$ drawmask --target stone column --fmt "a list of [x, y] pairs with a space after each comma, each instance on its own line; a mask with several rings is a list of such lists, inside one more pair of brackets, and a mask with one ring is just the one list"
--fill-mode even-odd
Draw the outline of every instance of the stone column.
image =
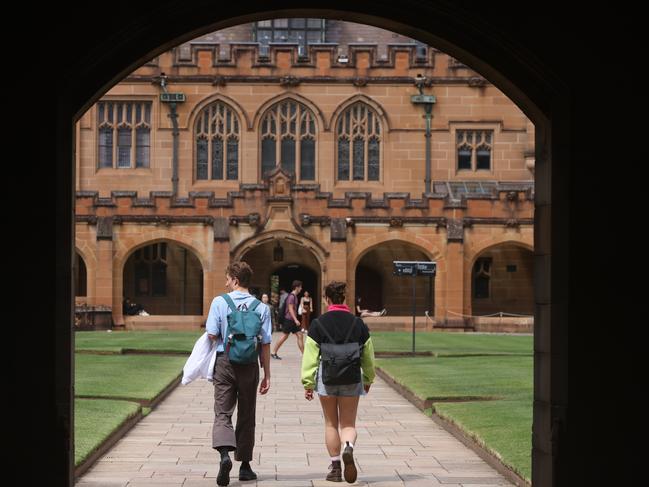
[[464, 319], [462, 315], [466, 314], [464, 303], [464, 254], [463, 231], [463, 223], [461, 219], [449, 219], [447, 222], [447, 237], [446, 260], [445, 285], [445, 308], [440, 316], [447, 326], [459, 326], [464, 327]]
[[[323, 280], [322, 287], [324, 296], [324, 289], [327, 284], [333, 280], [347, 282], [348, 272], [347, 229], [345, 218], [332, 218], [330, 230], [330, 252], [326, 266], [326, 272], [323, 268]], [[346, 304], [353, 309], [353, 289], [347, 288]], [[327, 308], [323, 306], [323, 310]]]
[[112, 217], [97, 217], [96, 240], [96, 244], [97, 248], [96, 252], [97, 260], [95, 278], [95, 295], [93, 301], [94, 306], [106, 306], [112, 308], [113, 321], [117, 324], [123, 324], [121, 302], [123, 297], [114, 295], [113, 256], [113, 222]]
[[229, 219], [226, 217], [216, 217], [214, 223], [214, 239], [211, 258], [210, 267], [205, 270], [204, 281], [203, 313], [205, 318], [207, 318], [212, 300], [217, 296], [227, 291], [225, 287], [225, 270], [230, 262]]

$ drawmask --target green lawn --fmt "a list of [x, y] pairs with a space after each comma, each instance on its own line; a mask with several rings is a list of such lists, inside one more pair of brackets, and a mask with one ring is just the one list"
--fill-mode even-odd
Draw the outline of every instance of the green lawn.
[[[417, 332], [415, 336], [415, 350], [419, 352], [424, 351], [432, 351], [438, 355], [479, 354], [508, 354], [531, 355], [533, 347], [533, 337], [526, 335], [502, 335], [444, 332]], [[410, 352], [412, 348], [412, 332], [371, 332], [375, 350], [383, 352]]]
[[169, 352], [190, 354], [195, 342], [204, 332], [204, 330], [193, 332], [147, 331], [115, 331], [111, 332], [101, 331], [75, 332], [75, 347], [76, 351], [110, 352], [121, 353], [125, 350], [132, 350], [150, 352]]
[[79, 464], [89, 456], [110, 434], [116, 430], [129, 418], [138, 413], [140, 407], [138, 403], [116, 400], [102, 400], [76, 399], [74, 416], [75, 428], [75, 465]]
[[[439, 355], [435, 357], [378, 358], [377, 364], [398, 382], [406, 386], [422, 399], [431, 399], [436, 413], [456, 424], [528, 481], [531, 477], [531, 439], [533, 384], [532, 336], [483, 335], [452, 333], [417, 333], [417, 351], [429, 350]], [[409, 351], [411, 346], [411, 335], [407, 333], [371, 333], [377, 351]]]
[[145, 355], [94, 355], [77, 353], [75, 357], [75, 392], [77, 396], [86, 396], [151, 400], [163, 390], [180, 374], [186, 361], [186, 357], [180, 356]]

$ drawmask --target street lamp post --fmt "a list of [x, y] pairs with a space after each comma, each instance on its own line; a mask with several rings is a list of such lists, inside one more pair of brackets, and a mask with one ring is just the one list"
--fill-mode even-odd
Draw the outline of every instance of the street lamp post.
[[413, 82], [418, 89], [420, 94], [411, 96], [411, 103], [424, 106], [425, 119], [426, 123], [425, 134], [425, 193], [431, 193], [431, 130], [432, 108], [436, 101], [435, 95], [426, 95], [422, 92], [427, 83], [427, 78], [419, 73]]

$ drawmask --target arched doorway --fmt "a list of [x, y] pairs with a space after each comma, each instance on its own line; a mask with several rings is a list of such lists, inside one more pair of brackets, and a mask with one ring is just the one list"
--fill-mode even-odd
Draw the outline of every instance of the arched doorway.
[[471, 271], [472, 315], [480, 316], [502, 314], [532, 316], [534, 312], [534, 295], [533, 282], [534, 272], [533, 252], [518, 245], [505, 243], [492, 247], [479, 254], [473, 264]]
[[249, 264], [253, 270], [253, 276], [251, 286], [251, 291], [260, 293], [271, 292], [271, 300], [277, 300], [280, 289], [284, 288], [290, 293], [293, 280], [299, 280], [303, 282], [303, 292], [308, 290], [312, 298], [313, 306], [312, 318], [316, 316], [322, 311], [322, 271], [319, 261], [310, 249], [303, 245], [297, 240], [285, 238], [269, 239], [248, 249], [241, 255], [241, 259]]
[[[539, 268], [543, 269], [538, 286], [540, 296], [538, 328], [551, 331], [538, 340], [535, 360], [541, 382], [553, 386], [541, 389], [535, 397], [539, 412], [534, 417], [541, 446], [537, 451], [538, 485], [548, 485], [566, 478], [567, 448], [550, 451], [550, 423], [558, 441], [565, 430], [568, 381], [565, 373], [567, 360], [569, 307], [564, 305], [569, 287], [585, 284], [577, 303], [587, 302], [588, 290], [600, 285], [589, 282], [587, 273], [568, 281], [569, 269], [580, 268], [589, 269], [588, 256], [579, 257], [567, 265], [569, 253], [576, 252], [585, 239], [572, 239], [569, 245], [561, 245], [561, 238], [589, 228], [591, 221], [571, 227], [569, 202], [580, 201], [572, 191], [581, 196], [591, 192], [587, 184], [574, 184], [568, 176], [582, 162], [587, 162], [592, 153], [574, 150], [580, 139], [571, 134], [571, 127], [580, 127], [580, 134], [595, 133], [595, 111], [607, 110], [610, 119], [619, 119], [618, 112], [630, 113], [625, 104], [594, 105], [585, 101], [600, 88], [589, 87], [573, 73], [597, 61], [596, 56], [585, 51], [569, 65], [563, 64], [562, 50], [579, 38], [588, 39], [596, 27], [583, 27], [578, 32], [588, 35], [576, 36], [573, 29], [556, 29], [553, 43], [538, 43], [531, 32], [542, 31], [547, 25], [547, 18], [560, 10], [549, 9], [544, 16], [518, 17], [513, 9], [474, 9], [441, 2], [411, 2], [398, 8], [390, 3], [373, 5], [370, 14], [352, 13], [350, 7], [362, 13], [368, 7], [340, 2], [314, 2], [308, 7], [328, 9], [328, 14], [360, 21], [371, 17], [378, 25], [395, 30], [412, 29], [422, 41], [442, 40], [437, 43], [463, 61], [474, 65], [533, 114], [538, 126], [537, 166], [541, 166], [538, 199], [548, 218], [539, 219], [537, 230], [548, 235], [547, 241], [536, 250]], [[106, 12], [94, 22], [54, 36], [59, 52], [73, 53], [58, 72], [56, 128], [50, 135], [52, 151], [57, 162], [57, 204], [55, 209], [57, 226], [57, 299], [57, 323], [64, 324], [51, 330], [52, 339], [43, 343], [57, 343], [47, 355], [56, 366], [58, 415], [57, 424], [68, 444], [69, 398], [73, 343], [67, 323], [73, 321], [70, 306], [71, 278], [72, 214], [73, 144], [53, 143], [73, 139], [72, 121], [116, 79], [136, 65], [158, 53], [189, 32], [206, 31], [209, 23], [224, 22], [241, 15], [254, 16], [259, 7], [250, 2], [240, 2], [222, 10], [205, 11], [197, 2], [190, 2], [182, 9], [156, 2], [135, 13], [127, 31], [118, 27], [118, 13]], [[69, 472], [69, 448], [61, 448], [56, 460], [57, 474], [65, 467]], [[602, 155], [616, 143], [616, 137], [608, 137], [598, 151]], [[601, 173], [595, 171], [582, 177], [593, 182]], [[623, 51], [624, 42], [611, 37], [614, 46]], [[631, 58], [631, 50], [616, 61], [622, 63]], [[99, 41], [94, 33], [105, 30], [106, 34]], [[88, 39], [79, 50], [78, 38]], [[566, 95], [570, 91], [578, 98], [574, 100]], [[549, 312], [549, 307], [555, 302], [561, 303]], [[272, 8], [288, 8], [281, 3]], [[620, 124], [619, 133], [626, 128]]]
[[199, 260], [192, 251], [174, 242], [161, 241], [147, 244], [134, 250], [124, 264], [123, 279], [123, 298], [127, 297], [141, 305], [151, 315], [202, 315], [203, 301], [203, 270]]
[[[432, 260], [424, 252], [408, 242], [397, 240], [392, 240], [374, 246], [362, 256], [357, 265], [355, 272], [355, 303], [360, 297], [363, 309], [378, 310], [385, 308], [388, 314], [392, 316], [411, 316], [413, 309], [413, 288], [411, 278], [393, 275], [393, 261], [428, 261]], [[415, 311], [417, 316], [423, 316], [426, 311], [432, 316], [434, 308], [434, 279], [422, 277], [417, 277], [415, 283]]]
[[87, 297], [87, 268], [84, 260], [78, 252], [75, 252], [74, 261], [73, 265], [75, 278], [74, 281], [74, 285], [75, 297]]

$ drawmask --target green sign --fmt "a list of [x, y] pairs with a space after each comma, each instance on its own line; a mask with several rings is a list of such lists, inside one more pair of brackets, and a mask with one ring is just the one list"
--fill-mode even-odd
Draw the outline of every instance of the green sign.
[[436, 100], [435, 96], [431, 95], [412, 95], [411, 98], [411, 102], [417, 104], [433, 104], [437, 101]]
[[183, 93], [162, 93], [160, 96], [160, 101], [163, 102], [170, 103], [185, 102], [185, 94]]

